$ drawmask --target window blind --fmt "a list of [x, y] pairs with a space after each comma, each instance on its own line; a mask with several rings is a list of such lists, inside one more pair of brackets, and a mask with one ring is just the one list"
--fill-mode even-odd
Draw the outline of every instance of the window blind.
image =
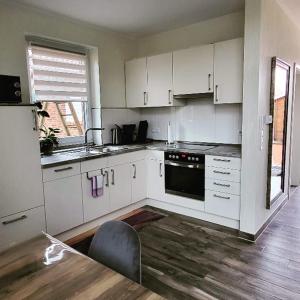
[[31, 87], [33, 101], [60, 102], [58, 101], [69, 102], [88, 101], [88, 83], [87, 60], [86, 55], [68, 52], [34, 45], [30, 45], [28, 49], [28, 53]]

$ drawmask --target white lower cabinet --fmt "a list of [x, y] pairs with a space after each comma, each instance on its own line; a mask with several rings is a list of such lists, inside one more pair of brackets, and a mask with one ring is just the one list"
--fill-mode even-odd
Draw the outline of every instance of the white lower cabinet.
[[41, 234], [42, 231], [45, 231], [45, 224], [44, 205], [36, 208], [8, 216], [0, 219], [0, 252], [17, 244], [30, 239]]
[[87, 173], [82, 174], [82, 192], [83, 206], [84, 222], [88, 222], [92, 220], [102, 216], [110, 212], [110, 207], [109, 200], [110, 200], [108, 180], [108, 169], [101, 169], [93, 172], [89, 172], [89, 176], [102, 175], [103, 173], [103, 194], [97, 198], [92, 197], [92, 190], [91, 181], [87, 177]]
[[147, 196], [147, 169], [146, 162], [145, 160], [141, 160], [132, 163], [131, 182], [132, 199], [132, 203], [135, 203], [146, 198]]
[[152, 151], [150, 155], [148, 155], [147, 160], [147, 194], [148, 198], [149, 198], [162, 201], [165, 199], [165, 191], [164, 158], [164, 152], [156, 151]]
[[82, 191], [81, 186], [81, 175], [77, 175], [69, 177], [62, 178], [44, 183], [44, 188], [45, 204], [47, 227], [47, 232], [52, 235], [58, 234], [75, 227], [83, 223]]
[[240, 200], [241, 162], [241, 158], [234, 158], [218, 156], [211, 156], [207, 155], [205, 158], [205, 212], [236, 220], [240, 220]]
[[110, 210], [113, 211], [129, 205], [131, 202], [131, 164], [122, 164], [124, 165], [119, 165], [109, 168], [109, 178], [110, 176], [109, 182], [110, 206]]
[[224, 193], [222, 193], [214, 191], [206, 190], [205, 193], [205, 210], [206, 212], [226, 217], [232, 219], [238, 220], [239, 219], [240, 211], [240, 196]]

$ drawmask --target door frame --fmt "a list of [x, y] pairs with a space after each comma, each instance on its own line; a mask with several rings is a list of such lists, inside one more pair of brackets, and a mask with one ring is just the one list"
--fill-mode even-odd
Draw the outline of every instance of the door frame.
[[[290, 138], [289, 161], [288, 180], [288, 198], [290, 198], [291, 192], [291, 170], [292, 170], [291, 166], [293, 158], [293, 153], [292, 148], [293, 150], [293, 143], [294, 123], [294, 111], [296, 94], [297, 76], [297, 71], [299, 75], [300, 73], [300, 65], [296, 63], [294, 63], [293, 68], [293, 88], [292, 86], [293, 92], [292, 97], [291, 102], [292, 100], [291, 108], [291, 112], [290, 131], [290, 135], [289, 140]], [[300, 84], [300, 81], [297, 83]]]

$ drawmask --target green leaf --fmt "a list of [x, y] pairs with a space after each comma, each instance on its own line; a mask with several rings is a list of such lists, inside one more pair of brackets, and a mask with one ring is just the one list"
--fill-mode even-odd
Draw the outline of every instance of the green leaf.
[[37, 114], [42, 117], [46, 117], [50, 118], [50, 116], [48, 112], [44, 110], [40, 110], [42, 111], [37, 111]]

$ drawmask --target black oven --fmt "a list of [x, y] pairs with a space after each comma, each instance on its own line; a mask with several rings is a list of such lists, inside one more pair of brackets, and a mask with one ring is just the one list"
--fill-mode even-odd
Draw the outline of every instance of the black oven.
[[194, 199], [204, 201], [205, 189], [205, 155], [201, 154], [197, 154], [178, 152], [165, 152], [165, 189], [166, 193], [177, 195]]

